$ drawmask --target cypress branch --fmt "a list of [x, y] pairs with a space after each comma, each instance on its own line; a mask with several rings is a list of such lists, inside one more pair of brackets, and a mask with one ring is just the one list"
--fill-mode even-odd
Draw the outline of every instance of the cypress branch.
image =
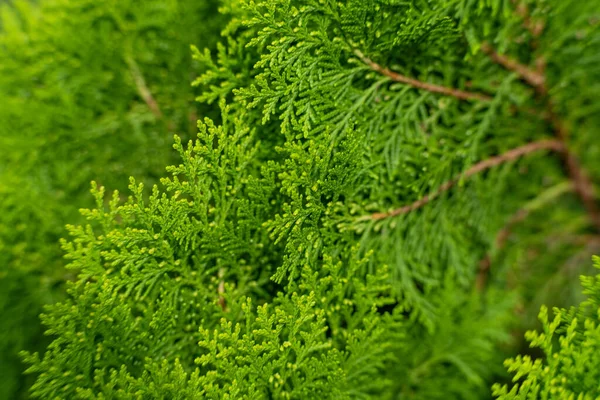
[[565, 150], [561, 154], [566, 171], [574, 183], [575, 189], [588, 213], [591, 222], [600, 233], [600, 206], [598, 206], [593, 185], [586, 172], [581, 166], [577, 158], [569, 149], [569, 134], [566, 127], [555, 111], [553, 102], [548, 93], [545, 75], [539, 71], [535, 71], [513, 59], [504, 55], [498, 54], [488, 43], [483, 43], [482, 48], [490, 57], [494, 61], [508, 70], [515, 72], [527, 83], [533, 87], [544, 99], [547, 108], [546, 113], [551, 124], [553, 132], [557, 138], [562, 144]]

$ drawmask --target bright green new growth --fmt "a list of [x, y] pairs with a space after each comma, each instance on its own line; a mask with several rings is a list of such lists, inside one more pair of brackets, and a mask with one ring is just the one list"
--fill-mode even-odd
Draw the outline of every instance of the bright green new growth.
[[[106, 195], [103, 185], [92, 185], [97, 207], [83, 211], [88, 224], [68, 226], [72, 238], [62, 243], [75, 278], [68, 283], [68, 297], [48, 307], [42, 318], [52, 340], [45, 353], [23, 353], [35, 380], [31, 392], [34, 398], [127, 399], [167, 398], [296, 399], [480, 399], [489, 397], [493, 382], [506, 380], [501, 361], [519, 350], [518, 339], [541, 303], [563, 306], [581, 301], [572, 283], [597, 247], [599, 225], [595, 185], [600, 179], [598, 131], [600, 124], [600, 21], [598, 1], [395, 0], [223, 0], [221, 4], [223, 39], [215, 51], [192, 49], [201, 71], [194, 84], [210, 119], [201, 119], [197, 140], [174, 139], [180, 160], [149, 194], [132, 178], [128, 194]], [[578, 361], [590, 362], [582, 350], [551, 352], [546, 342], [535, 339], [560, 361], [548, 361], [547, 377], [568, 374], [567, 382], [578, 382]], [[591, 328], [596, 314], [588, 310], [572, 333]], [[538, 385], [533, 373], [515, 391]], [[569, 390], [578, 394], [589, 389], [579, 385]], [[510, 389], [494, 386], [497, 397]], [[153, 109], [152, 100], [146, 99], [145, 112]], [[571, 359], [576, 367], [561, 369]], [[187, 82], [180, 72], [175, 81]]]
[[[264, 190], [256, 179], [256, 147], [248, 130], [241, 126], [241, 120], [229, 121], [224, 113], [223, 126], [217, 127], [209, 121], [201, 125], [197, 141], [185, 147], [178, 140], [175, 145], [182, 157], [183, 164], [169, 168], [173, 176], [162, 181], [169, 195], [159, 193], [156, 186], [148, 202], [143, 201], [142, 186], [130, 184], [134, 195], [122, 206], [116, 191], [108, 210], [103, 211], [104, 190], [94, 189], [99, 209], [84, 212], [98, 227], [70, 228], [75, 240], [64, 244], [74, 267], [80, 271], [79, 280], [68, 289], [75, 301], [53, 306], [42, 320], [59, 339], [53, 342], [43, 360], [30, 356], [31, 372], [41, 372], [32, 394], [44, 398], [83, 398], [135, 396], [158, 398], [220, 398], [226, 393], [232, 397], [263, 398], [271, 391], [280, 398], [336, 398], [383, 388], [381, 372], [402, 332], [393, 317], [377, 315], [377, 307], [389, 303], [387, 275], [383, 270], [375, 275], [364, 275], [365, 262], [348, 257], [343, 264], [325, 256], [319, 273], [307, 268], [288, 294], [273, 297], [264, 290], [272, 248], [257, 241], [263, 233], [252, 220], [263, 211]], [[250, 298], [273, 303], [254, 307]], [[198, 364], [199, 369], [189, 375], [185, 373]], [[265, 262], [263, 270], [250, 267]], [[256, 202], [250, 205], [246, 198], [255, 198]], [[181, 386], [171, 386], [174, 377]], [[233, 191], [243, 196], [230, 196]]]
[[[550, 321], [547, 307], [542, 307], [539, 317], [543, 325], [543, 332], [530, 331], [526, 334], [531, 347], [541, 348], [546, 358], [533, 360], [530, 356], [520, 356], [505, 363], [510, 372], [514, 373], [514, 384], [511, 389], [504, 385], [496, 385], [493, 390], [499, 399], [520, 399], [543, 398], [572, 399], [597, 399], [600, 393], [600, 275], [593, 277], [582, 277], [582, 285], [587, 298], [580, 306], [567, 309], [554, 308], [554, 318]], [[600, 258], [595, 257], [595, 267], [600, 269]]]

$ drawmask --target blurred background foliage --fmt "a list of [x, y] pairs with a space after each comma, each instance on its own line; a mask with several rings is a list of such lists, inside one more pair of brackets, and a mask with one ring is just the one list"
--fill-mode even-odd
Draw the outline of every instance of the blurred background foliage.
[[148, 184], [155, 183], [176, 155], [171, 146], [173, 133], [188, 139], [196, 130], [197, 114], [211, 114], [194, 101], [196, 94], [190, 84], [196, 72], [189, 45], [212, 48], [219, 37], [219, 21], [216, 0], [80, 0], [4, 1], [0, 2], [0, 211], [0, 399], [26, 398], [27, 377], [22, 376], [23, 367], [17, 354], [20, 349], [43, 350], [47, 344], [38, 317], [44, 306], [63, 297], [64, 281], [71, 278], [64, 268], [59, 239], [65, 236], [65, 225], [81, 222], [78, 210], [92, 205], [93, 199], [89, 194], [90, 180], [124, 191], [131, 174]]

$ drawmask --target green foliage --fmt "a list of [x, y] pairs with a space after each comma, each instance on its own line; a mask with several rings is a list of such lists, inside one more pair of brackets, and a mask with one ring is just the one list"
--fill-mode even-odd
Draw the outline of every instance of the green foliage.
[[[282, 398], [312, 398], [382, 390], [385, 386], [380, 375], [402, 332], [394, 317], [378, 315], [377, 306], [389, 303], [387, 277], [383, 270], [375, 275], [364, 275], [364, 261], [345, 258], [346, 264], [326, 256], [318, 273], [306, 267], [301, 278], [287, 295], [281, 293], [274, 297], [264, 289], [273, 248], [256, 242], [264, 233], [246, 219], [261, 210], [245, 201], [256, 188], [250, 183], [258, 173], [252, 134], [241, 125], [241, 120], [230, 121], [225, 108], [222, 127], [208, 121], [200, 126], [198, 140], [184, 147], [178, 139], [175, 145], [182, 157], [182, 164], [170, 168], [172, 176], [162, 181], [168, 193], [160, 193], [156, 185], [147, 203], [142, 197], [142, 186], [131, 183], [132, 196], [122, 205], [116, 191], [107, 211], [103, 209], [104, 190], [93, 188], [99, 208], [84, 213], [94, 226], [71, 228], [73, 240], [64, 244], [74, 269], [80, 270], [78, 280], [70, 286], [71, 300], [49, 307], [43, 319], [51, 334], [58, 335], [42, 360], [36, 355], [27, 356], [31, 372], [41, 373], [31, 392], [40, 398], [81, 398], [137, 396], [170, 397], [170, 374], [176, 373], [188, 398], [220, 398], [227, 393], [233, 398], [264, 398], [270, 395]], [[160, 367], [163, 363], [176, 366], [174, 371]], [[63, 374], [65, 379], [56, 380], [53, 372]], [[266, 268], [251, 268], [261, 262]], [[263, 305], [253, 308], [252, 300]], [[162, 382], [153, 387], [150, 382]]]
[[[456, 270], [456, 278], [466, 285], [474, 278], [475, 266], [511, 214], [538, 194], [563, 183], [563, 170], [555, 158], [531, 156], [517, 167], [505, 165], [424, 207], [420, 212], [373, 222], [367, 215], [414, 203], [477, 162], [525, 143], [548, 136], [548, 123], [528, 113], [515, 113], [515, 107], [537, 109], [540, 105], [529, 87], [478, 50], [483, 40], [494, 43], [496, 48], [520, 55], [531, 42], [521, 17], [505, 2], [427, 1], [401, 2], [360, 1], [343, 3], [323, 1], [232, 2], [233, 21], [227, 31], [234, 31], [228, 58], [220, 51], [218, 59], [208, 62], [206, 53], [196, 56], [209, 70], [195, 82], [209, 92], [201, 100], [223, 97], [262, 113], [248, 118], [250, 126], [260, 117], [262, 136], [269, 139], [280, 131], [286, 136], [285, 150], [293, 142], [301, 154], [283, 153], [305, 167], [298, 175], [306, 179], [308, 190], [323, 177], [317, 172], [319, 159], [329, 162], [323, 150], [357, 141], [357, 151], [349, 157], [353, 165], [335, 163], [348, 175], [347, 189], [336, 188], [337, 199], [314, 195], [315, 201], [305, 201], [306, 193], [294, 193], [298, 180], [286, 167], [282, 170], [291, 177], [284, 211], [273, 229], [277, 235], [289, 224], [302, 220], [282, 270], [294, 273], [299, 241], [313, 242], [332, 231], [316, 233], [315, 226], [337, 227], [353, 243], [358, 240], [363, 250], [375, 250], [379, 262], [391, 265], [398, 292], [425, 324], [432, 324], [436, 314], [420, 287], [438, 286], [448, 266]], [[451, 87], [463, 88], [495, 94], [491, 102], [468, 102], [391, 81], [364, 62], [364, 57], [416, 79]], [[593, 58], [591, 37], [598, 38], [597, 24], [592, 31], [583, 17], [567, 31], [575, 34], [580, 28], [590, 32], [585, 49], [580, 42], [570, 43], [560, 52], [551, 46], [538, 50], [547, 60], [547, 68], [563, 69], [564, 51], [581, 51]], [[585, 230], [588, 222], [582, 219], [580, 206], [565, 205], [544, 219], [533, 219], [545, 232], [570, 224], [569, 231], [578, 234]], [[593, 128], [572, 124], [574, 143], [586, 143], [585, 158], [598, 147]], [[541, 3], [533, 12], [537, 18], [547, 18], [547, 26], [566, 24], [566, 15]], [[570, 86], [562, 73], [549, 77], [551, 93]], [[249, 73], [232, 75], [231, 65], [249, 65], [248, 57], [253, 57], [254, 67]], [[572, 3], [569, 8], [579, 15], [595, 15], [591, 6]], [[541, 236], [530, 235], [514, 250], [520, 252]], [[588, 108], [582, 111], [582, 120], [591, 121], [598, 115]], [[581, 80], [581, 102], [590, 94]], [[581, 66], [582, 74], [594, 74], [595, 68]], [[576, 250], [567, 248], [559, 256], [569, 258]], [[588, 170], [595, 170], [595, 164], [589, 159]], [[525, 170], [528, 174], [527, 185], [522, 184]]]
[[[54, 95], [42, 98], [50, 104], [27, 132], [45, 139], [55, 127], [67, 138], [92, 127], [94, 141], [110, 140], [104, 128], [134, 133], [128, 146], [81, 146], [91, 158], [72, 159], [74, 139], [51, 142], [57, 152], [33, 165], [26, 181], [39, 172], [34, 166], [68, 162], [64, 180], [47, 180], [59, 187], [79, 187], [102, 166], [107, 173], [91, 186], [96, 205], [84, 208], [82, 224], [64, 207], [70, 238], [61, 242], [69, 262], [67, 275], [57, 266], [55, 282], [67, 281], [67, 295], [47, 307], [42, 319], [51, 341], [44, 353], [32, 348], [22, 354], [35, 381], [30, 389], [33, 398], [116, 399], [206, 398], [283, 399], [478, 399], [490, 397], [490, 384], [503, 378], [502, 360], [519, 350], [515, 335], [530, 325], [529, 315], [558, 286], [572, 292], [568, 279], [583, 272], [575, 267], [595, 249], [587, 242], [595, 228], [576, 192], [564, 147], [513, 156], [515, 149], [558, 137], [595, 183], [598, 179], [597, 101], [595, 59], [600, 52], [599, 1], [567, 0], [558, 5], [546, 1], [462, 0], [222, 0], [215, 23], [223, 31], [220, 44], [202, 43], [206, 20], [212, 20], [208, 3], [160, 2], [137, 8], [134, 2], [74, 2], [54, 1], [35, 18], [55, 28], [77, 9], [76, 28], [100, 18], [97, 48], [88, 48], [68, 29], [53, 41], [77, 55], [77, 65], [94, 65], [76, 81], [65, 80], [64, 62], [30, 62], [31, 68], [47, 68]], [[544, 78], [544, 86], [532, 84], [522, 72], [491, 54], [490, 48], [523, 64]], [[158, 167], [172, 162], [169, 153], [159, 151], [172, 131], [179, 159], [162, 180]], [[195, 140], [189, 140], [189, 119], [196, 120], [189, 98], [196, 97], [202, 117]], [[558, 357], [575, 373], [581, 353], [572, 345]], [[193, 69], [182, 41], [195, 44], [191, 52], [200, 71], [191, 89], [186, 86]], [[13, 90], [11, 112], [23, 114], [21, 88], [0, 82]], [[55, 236], [34, 242], [46, 245], [63, 233], [54, 218], [46, 223]], [[10, 74], [19, 75], [23, 59], [6, 64]], [[539, 37], [531, 25], [540, 21], [547, 27]], [[565, 337], [595, 324], [574, 325]], [[565, 295], [553, 300], [564, 305], [575, 300]], [[125, 174], [134, 174], [125, 196]], [[534, 363], [516, 361], [520, 370]], [[73, 188], [78, 205], [86, 202]], [[540, 335], [534, 342], [550, 348]], [[509, 387], [495, 386], [497, 396]], [[117, 188], [110, 197], [103, 187]], [[41, 50], [31, 60], [48, 55]], [[133, 109], [145, 117], [137, 121]]]
[[[173, 157], [168, 148], [173, 131], [189, 134], [194, 132], [198, 107], [192, 102], [195, 95], [189, 86], [195, 65], [189, 53], [189, 44], [197, 43], [212, 47], [218, 32], [218, 20], [199, 26], [195, 20], [217, 10], [212, 1], [147, 1], [142, 5], [137, 1], [88, 1], [44, 0], [34, 3], [24, 0], [0, 4], [0, 216], [0, 317], [3, 321], [0, 336], [0, 398], [17, 398], [16, 390], [25, 394], [27, 385], [18, 378], [23, 369], [17, 354], [20, 349], [42, 350], [47, 344], [37, 319], [44, 305], [64, 298], [64, 281], [74, 277], [65, 271], [58, 239], [66, 235], [65, 224], [81, 221], [77, 209], [91, 205], [88, 190], [90, 181], [94, 179], [116, 188], [124, 188], [128, 177], [132, 173], [147, 182], [155, 182]], [[140, 89], [142, 84], [160, 107], [160, 115], [147, 106]]]
[[[582, 285], [587, 298], [580, 306], [567, 309], [554, 308], [554, 318], [550, 321], [547, 307], [542, 307], [539, 317], [543, 325], [543, 332], [529, 331], [526, 335], [531, 347], [542, 349], [546, 359], [533, 359], [527, 355], [508, 360], [505, 364], [509, 371], [514, 374], [514, 385], [510, 388], [506, 385], [495, 385], [494, 394], [500, 399], [525, 399], [550, 398], [573, 399], [594, 399], [600, 396], [600, 322], [600, 275], [593, 277], [582, 277]], [[595, 267], [600, 269], [600, 258], [595, 257]]]

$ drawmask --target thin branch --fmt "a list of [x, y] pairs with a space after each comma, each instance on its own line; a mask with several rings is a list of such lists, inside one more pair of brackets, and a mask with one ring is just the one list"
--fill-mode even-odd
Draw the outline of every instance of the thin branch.
[[225, 270], [224, 268], [220, 268], [218, 272], [218, 274], [219, 282], [217, 291], [219, 296], [218, 301], [219, 306], [220, 306], [223, 311], [227, 311], [226, 301], [224, 297], [225, 288], [224, 285], [224, 278]]
[[562, 142], [558, 140], [542, 140], [533, 142], [508, 151], [500, 155], [486, 159], [476, 164], [470, 168], [460, 176], [444, 183], [433, 193], [425, 196], [413, 203], [385, 213], [376, 213], [368, 216], [364, 219], [380, 220], [409, 213], [422, 207], [453, 187], [463, 178], [467, 178], [486, 170], [510, 161], [512, 161], [534, 152], [545, 150], [550, 150], [558, 152], [564, 152], [565, 148]]
[[145, 80], [138, 65], [132, 57], [126, 56], [126, 61], [128, 65], [136, 86], [138, 92], [151, 111], [154, 115], [158, 119], [162, 118], [162, 113], [158, 104], [152, 95], [149, 89], [146, 84]]
[[538, 71], [530, 69], [530, 68], [507, 56], [498, 53], [487, 43], [482, 43], [481, 48], [485, 53], [489, 55], [492, 60], [506, 69], [517, 73], [519, 77], [541, 93], [546, 95], [545, 83], [546, 79], [544, 74]]
[[404, 83], [419, 89], [425, 90], [430, 92], [442, 94], [454, 97], [463, 100], [468, 100], [491, 101], [492, 97], [481, 93], [465, 91], [457, 89], [428, 83], [413, 79], [393, 71], [376, 63], [367, 57], [361, 52], [359, 50], [355, 50], [355, 54], [367, 65], [373, 70], [387, 77], [396, 82]]

